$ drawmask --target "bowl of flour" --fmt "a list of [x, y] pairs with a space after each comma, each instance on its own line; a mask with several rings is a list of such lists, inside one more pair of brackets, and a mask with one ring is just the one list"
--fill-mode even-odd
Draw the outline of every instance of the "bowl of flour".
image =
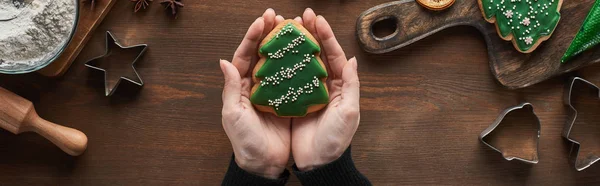
[[19, 74], [32, 72], [40, 69], [48, 65], [58, 58], [70, 41], [74, 34], [78, 19], [78, 8], [79, 0], [0, 0], [0, 73], [9, 74]]

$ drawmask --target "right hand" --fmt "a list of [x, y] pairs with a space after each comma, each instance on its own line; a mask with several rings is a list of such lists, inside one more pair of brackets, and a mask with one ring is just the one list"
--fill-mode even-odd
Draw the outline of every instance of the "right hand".
[[295, 20], [300, 23], [320, 42], [322, 50], [322, 58], [325, 65], [328, 66], [329, 75], [327, 83], [329, 92], [330, 101], [326, 108], [320, 111], [306, 115], [308, 116], [293, 119], [292, 124], [292, 152], [296, 165], [300, 171], [308, 171], [327, 164], [339, 158], [348, 148], [359, 125], [360, 117], [360, 89], [356, 58], [347, 59], [343, 50], [335, 37], [331, 27], [324, 17], [316, 15], [312, 9], [308, 8], [304, 13], [302, 18], [298, 17]]
[[285, 20], [284, 18], [275, 14], [274, 10], [268, 9], [262, 16], [255, 20], [248, 30], [242, 42], [236, 51], [233, 58], [232, 63], [224, 60], [220, 60], [220, 66], [225, 78], [225, 83], [222, 97], [223, 101], [222, 120], [223, 127], [232, 145], [235, 156], [235, 160], [239, 167], [251, 173], [264, 177], [274, 179], [278, 178], [283, 172], [290, 156], [291, 136], [290, 131], [291, 123], [291, 119], [287, 118], [280, 118], [270, 113], [265, 113], [256, 111], [249, 99], [252, 85], [251, 70], [256, 62], [255, 60], [258, 53], [258, 47], [263, 38], [279, 23]]

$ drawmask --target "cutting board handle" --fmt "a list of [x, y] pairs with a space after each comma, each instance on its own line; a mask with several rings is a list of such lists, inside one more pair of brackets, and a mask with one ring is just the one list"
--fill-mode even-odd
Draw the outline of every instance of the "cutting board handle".
[[82, 154], [86, 150], [87, 146], [88, 139], [86, 135], [80, 131], [69, 127], [61, 126], [45, 120], [39, 117], [34, 109], [31, 109], [23, 122], [23, 125], [20, 132], [34, 132], [44, 137], [53, 143], [66, 153], [73, 156], [77, 156]]
[[[451, 7], [445, 10], [437, 12], [426, 9], [419, 5], [413, 0], [402, 0], [388, 3], [376, 6], [364, 12], [359, 16], [356, 27], [358, 39], [361, 46], [366, 52], [379, 54], [388, 52], [408, 45], [428, 36], [446, 28], [459, 25], [472, 25], [476, 22], [482, 20], [480, 11], [472, 4], [477, 4], [477, 0], [459, 0]], [[395, 31], [390, 35], [383, 37], [378, 37], [373, 34], [373, 27], [377, 22], [387, 20], [392, 23], [395, 23]], [[394, 27], [394, 25], [384, 25], [387, 26]]]

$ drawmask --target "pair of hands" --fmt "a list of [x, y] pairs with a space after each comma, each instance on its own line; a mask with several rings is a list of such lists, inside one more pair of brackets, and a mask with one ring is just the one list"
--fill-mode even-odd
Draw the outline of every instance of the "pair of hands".
[[335, 37], [329, 24], [322, 16], [318, 16], [310, 9], [306, 9], [302, 17], [293, 19], [302, 24], [320, 42], [322, 49], [322, 58], [327, 68], [329, 76], [327, 83], [329, 91], [330, 101], [326, 108], [301, 118], [281, 118], [269, 113], [260, 112], [255, 109], [249, 99], [252, 85], [252, 70], [256, 62], [260, 42], [275, 26], [284, 21], [283, 17], [275, 14], [274, 10], [268, 8], [263, 15], [254, 21], [234, 55], [232, 63], [224, 60], [220, 60], [220, 66], [225, 78], [225, 83], [223, 93], [222, 123], [226, 133], [232, 144], [236, 162], [240, 168], [260, 176], [276, 179], [284, 171], [291, 152], [293, 156], [297, 167], [302, 171], [307, 171], [319, 166], [327, 164], [339, 158], [349, 146], [359, 124], [360, 117], [359, 108], [359, 81], [357, 73], [357, 62], [355, 58], [347, 60], [344, 52]]

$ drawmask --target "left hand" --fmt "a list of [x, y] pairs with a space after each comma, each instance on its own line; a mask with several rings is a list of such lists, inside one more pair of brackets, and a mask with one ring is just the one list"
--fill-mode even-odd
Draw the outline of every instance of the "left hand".
[[360, 96], [359, 85], [359, 81], [357, 71], [357, 62], [355, 58], [347, 60], [343, 50], [337, 41], [329, 24], [322, 16], [318, 16], [310, 9], [306, 9], [302, 18], [298, 17], [295, 20], [303, 25], [320, 43], [322, 47], [322, 57], [324, 64], [328, 65], [329, 77], [327, 83], [329, 91], [330, 101], [326, 108], [318, 112], [309, 114], [305, 117], [292, 119], [292, 153], [297, 167], [302, 171], [307, 171], [329, 163], [339, 158], [349, 146], [356, 131], [359, 125], [360, 115], [359, 100]]
[[225, 78], [225, 83], [222, 98], [223, 96], [222, 122], [224, 130], [231, 142], [235, 156], [235, 160], [238, 166], [244, 170], [259, 176], [273, 179], [277, 179], [284, 171], [289, 158], [290, 150], [290, 126], [291, 122], [290, 118], [279, 118], [272, 114], [260, 112], [254, 109], [249, 99], [252, 85], [251, 74], [254, 62], [253, 59], [258, 53], [258, 46], [263, 37], [271, 31], [276, 25], [285, 19], [280, 16], [276, 16], [272, 9], [268, 9], [261, 17], [255, 20], [248, 30], [242, 42], [235, 53], [232, 62], [221, 60], [220, 65]]

